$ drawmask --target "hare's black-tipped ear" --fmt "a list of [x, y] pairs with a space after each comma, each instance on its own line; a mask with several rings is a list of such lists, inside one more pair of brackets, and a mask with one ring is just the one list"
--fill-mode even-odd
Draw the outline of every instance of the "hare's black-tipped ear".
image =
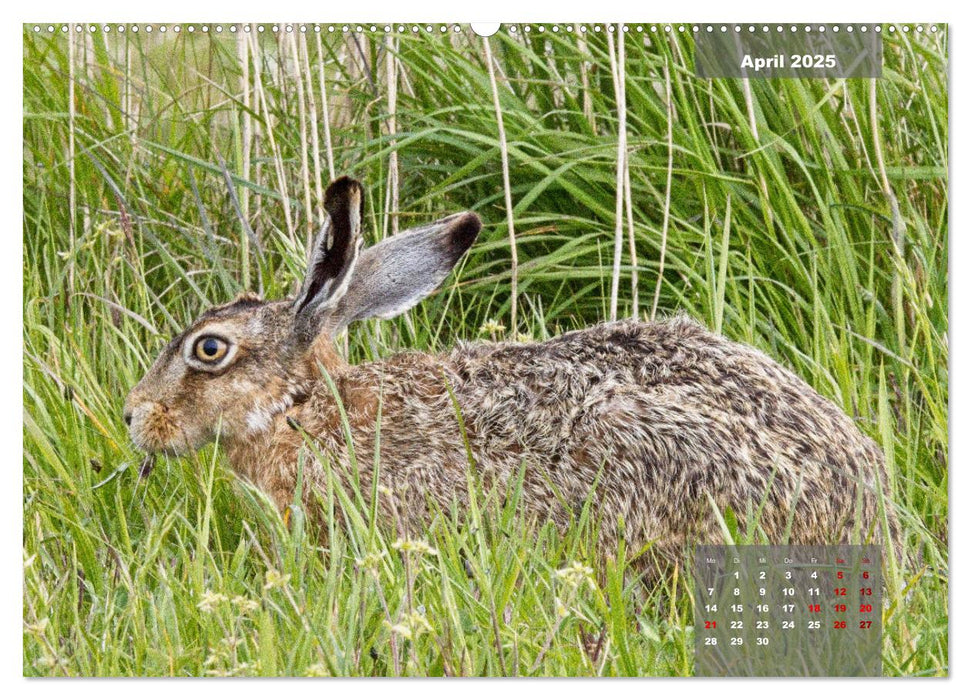
[[294, 303], [296, 330], [306, 341], [317, 335], [346, 292], [354, 270], [360, 248], [364, 198], [362, 183], [344, 176], [330, 183], [325, 194], [325, 207], [328, 217], [313, 246], [305, 280]]
[[481, 228], [481, 221], [473, 212], [466, 212], [442, 219], [434, 223], [398, 234], [362, 251], [350, 284], [333, 317], [336, 331], [353, 321], [368, 318], [390, 318], [408, 310], [436, 289], [475, 240]]

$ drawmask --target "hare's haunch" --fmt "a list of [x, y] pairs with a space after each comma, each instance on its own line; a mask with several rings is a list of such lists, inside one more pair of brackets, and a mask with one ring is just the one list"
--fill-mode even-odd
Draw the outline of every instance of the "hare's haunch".
[[[829, 543], [880, 539], [884, 521], [896, 541], [897, 524], [885, 495], [887, 480], [882, 452], [840, 409], [763, 353], [711, 333], [684, 316], [651, 323], [609, 323], [537, 343], [464, 343], [441, 355], [403, 353], [382, 361], [350, 367], [336, 352], [331, 339], [352, 320], [400, 315], [438, 287], [476, 238], [481, 225], [476, 215], [464, 212], [361, 249], [362, 186], [343, 177], [329, 186], [325, 201], [328, 218], [313, 251], [306, 279], [296, 298], [268, 303], [249, 295], [207, 311], [169, 344], [126, 400], [125, 415], [134, 442], [145, 451], [177, 454], [198, 448], [218, 435], [236, 472], [269, 494], [281, 509], [293, 501], [299, 461], [303, 459], [306, 508], [319, 517], [329, 479], [321, 455], [340, 481], [360, 478], [361, 493], [371, 495], [376, 431], [380, 427], [379, 512], [407, 528], [420, 528], [437, 509], [467, 502], [470, 451], [480, 478], [491, 487], [511, 487], [523, 470], [522, 506], [531, 515], [567, 527], [589, 502], [600, 520], [600, 545], [608, 552], [623, 535], [631, 552], [648, 546], [661, 562], [674, 560], [688, 543], [722, 542], [718, 513], [758, 513], [758, 524], [770, 542]], [[356, 463], [354, 472], [337, 399], [346, 411]]]

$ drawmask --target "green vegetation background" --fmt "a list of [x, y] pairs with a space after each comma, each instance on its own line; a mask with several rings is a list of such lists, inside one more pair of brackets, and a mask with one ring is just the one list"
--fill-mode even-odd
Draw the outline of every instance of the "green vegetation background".
[[[883, 672], [907, 675], [947, 674], [947, 387], [948, 149], [947, 32], [884, 32], [884, 76], [878, 80], [700, 80], [693, 77], [690, 35], [631, 25], [620, 64], [626, 114], [620, 122], [615, 33], [518, 26], [488, 40], [505, 134], [518, 265], [512, 265], [498, 123], [483, 40], [468, 31], [369, 31], [229, 31], [59, 31], [24, 29], [24, 674], [31, 675], [405, 674], [686, 675], [692, 672], [693, 617], [690, 570], [650, 591], [625, 574], [622, 560], [600, 565], [590, 556], [592, 521], [561, 534], [518, 517], [515, 495], [481, 493], [480, 508], [446, 515], [418, 542], [375, 528], [363, 503], [358, 518], [335, 529], [328, 553], [309, 540], [298, 509], [286, 525], [259, 493], [233, 480], [216, 449], [142, 470], [120, 417], [123, 399], [163, 343], [204, 307], [251, 288], [271, 297], [289, 294], [302, 272], [306, 244], [320, 222], [321, 192], [332, 173], [349, 173], [367, 182], [369, 241], [459, 209], [476, 210], [487, 224], [471, 256], [444, 289], [401, 320], [361, 324], [347, 338], [351, 360], [378, 358], [406, 347], [438, 352], [458, 338], [546, 336], [609, 318], [617, 218], [618, 134], [626, 134], [626, 162], [619, 171], [632, 196], [622, 212], [617, 314], [647, 317], [683, 310], [721, 333], [764, 349], [845, 409], [884, 448], [912, 562], [889, 570]], [[746, 514], [727, 514], [725, 538], [759, 542], [758, 527]], [[510, 291], [515, 278], [518, 310], [513, 327]]]

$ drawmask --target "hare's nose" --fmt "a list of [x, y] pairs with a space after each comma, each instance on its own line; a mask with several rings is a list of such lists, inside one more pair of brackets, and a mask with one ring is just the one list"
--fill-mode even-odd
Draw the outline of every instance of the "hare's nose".
[[126, 410], [123, 414], [123, 419], [127, 427], [131, 425], [132, 416], [131, 412]]

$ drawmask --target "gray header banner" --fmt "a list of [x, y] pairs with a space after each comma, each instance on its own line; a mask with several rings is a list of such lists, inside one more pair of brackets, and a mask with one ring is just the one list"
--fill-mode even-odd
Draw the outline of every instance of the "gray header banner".
[[701, 25], [701, 30], [695, 34], [695, 73], [700, 78], [879, 78], [882, 74], [882, 35], [878, 24], [844, 24], [728, 25], [720, 24]]

